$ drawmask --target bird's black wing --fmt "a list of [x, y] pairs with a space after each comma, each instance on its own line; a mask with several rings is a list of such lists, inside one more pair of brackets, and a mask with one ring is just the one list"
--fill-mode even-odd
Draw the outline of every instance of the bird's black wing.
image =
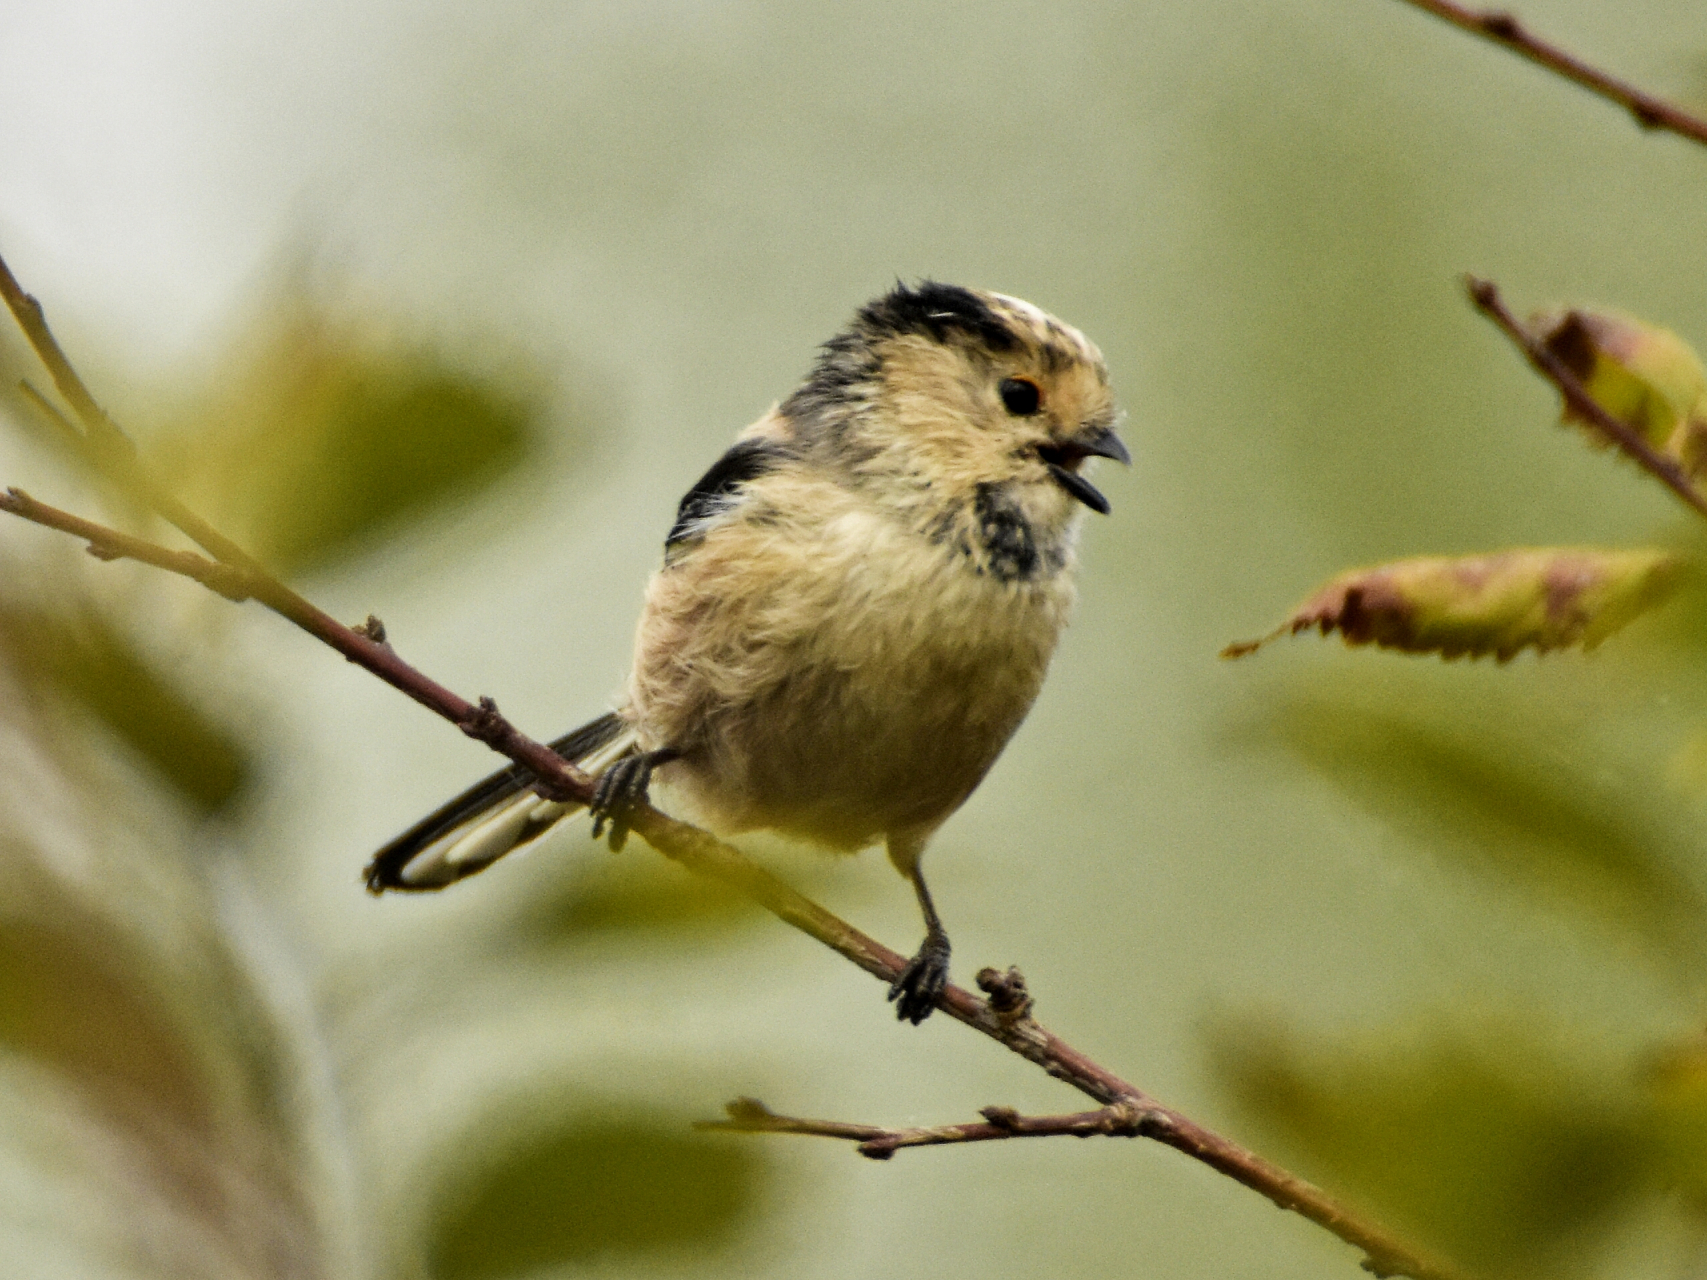
[[665, 540], [666, 554], [680, 545], [697, 538], [702, 524], [727, 508], [742, 486], [773, 469], [790, 455], [786, 449], [772, 441], [751, 439], [738, 442], [725, 452], [695, 484], [681, 500], [676, 519]]

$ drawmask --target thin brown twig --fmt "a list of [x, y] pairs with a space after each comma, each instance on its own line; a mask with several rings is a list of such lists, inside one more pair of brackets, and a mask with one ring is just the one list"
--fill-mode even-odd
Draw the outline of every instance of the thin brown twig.
[[1707, 146], [1707, 121], [1669, 102], [1650, 94], [1588, 64], [1556, 46], [1534, 36], [1510, 13], [1492, 10], [1477, 11], [1447, 0], [1404, 0], [1412, 5], [1464, 30], [1483, 37], [1627, 109], [1642, 128], [1667, 131]]
[[86, 542], [88, 552], [100, 560], [132, 559], [190, 578], [227, 599], [239, 603], [251, 598], [249, 575], [243, 570], [190, 552], [176, 551], [92, 522], [36, 500], [13, 486], [0, 495], [0, 509], [32, 522], [67, 533]]
[[981, 1109], [984, 1121], [939, 1126], [894, 1128], [777, 1115], [757, 1099], [741, 1098], [726, 1105], [726, 1120], [697, 1122], [696, 1128], [742, 1132], [769, 1132], [831, 1137], [856, 1141], [858, 1154], [883, 1161], [902, 1148], [970, 1143], [1026, 1137], [1144, 1136], [1147, 1111], [1122, 1102], [1091, 1111], [1049, 1116], [1023, 1116], [1011, 1108], [994, 1106]]
[[1697, 512], [1707, 517], [1707, 501], [1678, 461], [1654, 449], [1638, 431], [1606, 410], [1589, 392], [1561, 358], [1536, 339], [1505, 306], [1495, 283], [1468, 274], [1464, 280], [1471, 302], [1517, 346], [1531, 365], [1558, 388], [1572, 414], [1589, 423], [1645, 470], [1657, 478]]
[[[1030, 1017], [1031, 1002], [1017, 971], [984, 970], [978, 977], [987, 1000], [950, 984], [936, 1004], [947, 1015], [985, 1034], [1098, 1102], [1106, 1112], [1141, 1116], [1141, 1134], [1173, 1147], [1321, 1226], [1365, 1253], [1365, 1267], [1379, 1276], [1408, 1275], [1420, 1280], [1455, 1280], [1455, 1272], [1418, 1254], [1381, 1227], [1349, 1210], [1320, 1189], [1161, 1104], [1044, 1029]], [[108, 470], [225, 565], [239, 572], [249, 595], [489, 746], [536, 773], [540, 791], [554, 798], [590, 801], [593, 783], [548, 748], [520, 734], [485, 697], [471, 704], [405, 663], [382, 639], [383, 632], [371, 621], [358, 630], [339, 624], [267, 573], [261, 565], [151, 482], [133, 461], [114, 463], [108, 451]], [[902, 957], [813, 902], [711, 834], [642, 803], [625, 814], [626, 826], [689, 870], [731, 886], [886, 983], [894, 983], [908, 962]], [[22, 291], [0, 259], [0, 291], [60, 385], [89, 436], [118, 431], [100, 410], [51, 336], [38, 303]], [[83, 538], [94, 545], [197, 578], [172, 552], [62, 513], [19, 495], [0, 507]]]

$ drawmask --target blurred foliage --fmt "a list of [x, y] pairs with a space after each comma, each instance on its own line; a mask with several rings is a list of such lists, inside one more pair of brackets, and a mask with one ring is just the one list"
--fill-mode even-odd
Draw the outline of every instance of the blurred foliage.
[[[51, 1209], [89, 1225], [57, 1228], [72, 1257], [108, 1256], [128, 1275], [309, 1278], [348, 1272], [318, 1214], [328, 1184], [302, 1104], [305, 1081], [277, 1012], [258, 999], [248, 961], [231, 950], [233, 923], [217, 900], [218, 861], [185, 861], [210, 852], [183, 829], [177, 851], [135, 831], [159, 790], [188, 802], [190, 816], [232, 815], [233, 801], [272, 781], [251, 708], [234, 706], [231, 688], [200, 675], [203, 662], [216, 669], [220, 631], [161, 622], [165, 596], [115, 593], [115, 569], [47, 545], [40, 567], [18, 560], [0, 599], [0, 733], [17, 717], [14, 768], [33, 750], [76, 816], [69, 828], [11, 847], [10, 895], [34, 885], [21, 907], [0, 890], [0, 1087], [16, 1095], [0, 1112], [13, 1151], [28, 1143], [31, 1124], [71, 1181]], [[501, 367], [466, 350], [453, 357], [372, 317], [343, 317], [299, 294], [265, 307], [179, 426], [144, 436], [147, 461], [181, 495], [281, 570], [299, 573], [346, 562], [416, 524], [485, 497], [542, 451], [546, 393], [522, 361]], [[549, 1135], [520, 1131], [472, 1144], [489, 1178], [434, 1220], [450, 1272], [475, 1275], [477, 1258], [519, 1261], [589, 1256], [631, 1239], [636, 1247], [719, 1238], [749, 1205], [756, 1160], [686, 1135], [673, 1147], [654, 1119]], [[611, 1143], [649, 1158], [647, 1186], [671, 1188], [664, 1206], [609, 1172], [574, 1191], [584, 1158], [613, 1160]], [[60, 885], [48, 851], [87, 839], [99, 850], [88, 900]], [[40, 443], [64, 445], [49, 423], [14, 397], [3, 406]], [[92, 726], [105, 730], [130, 752], [118, 792]], [[149, 626], [197, 660], [172, 665], [133, 637]], [[541, 1193], [579, 1194], [579, 1217], [535, 1214]], [[0, 1253], [16, 1244], [30, 1214], [0, 1215]], [[599, 1196], [619, 1184], [645, 1212], [624, 1218]], [[520, 1217], [504, 1220], [515, 1178], [534, 1191]], [[147, 515], [111, 494], [126, 522], [160, 531]], [[102, 906], [110, 901], [148, 921], [140, 931]], [[33, 714], [64, 706], [80, 715]], [[141, 860], [131, 844], [155, 845]]]
[[133, 1125], [146, 1119], [194, 1129], [208, 1125], [211, 1108], [180, 1031], [135, 975], [145, 967], [114, 945], [114, 939], [91, 945], [103, 932], [85, 917], [77, 934], [62, 922], [0, 919], [0, 1043], [29, 1056], [111, 1100]]
[[325, 569], [396, 534], [406, 523], [462, 506], [526, 463], [542, 447], [543, 393], [522, 370], [481, 373], [418, 341], [403, 339], [372, 319], [341, 318], [308, 298], [292, 298], [265, 309], [204, 400], [179, 427], [149, 446], [190, 504], [282, 572]]
[[651, 932], [715, 934], [763, 923], [768, 917], [749, 900], [723, 884], [705, 882], [663, 859], [636, 859], [612, 855], [578, 829], [572, 835], [563, 832], [554, 839], [578, 838], [588, 846], [577, 860], [578, 874], [548, 888], [546, 894], [525, 904], [522, 917], [505, 930], [505, 939], [522, 945], [579, 944], [607, 933], [642, 933]]
[[[1675, 1196], [1684, 1213], [1702, 1220], [1707, 1197], [1707, 1041], [1692, 1040], [1656, 1053], [1592, 1054], [1524, 1017], [1393, 1028], [1315, 1044], [1274, 1024], [1222, 1028], [1213, 1045], [1217, 1068], [1242, 1104], [1335, 1186], [1479, 1275], [1568, 1276], [1593, 1273], [1625, 1210], [1656, 1192]], [[1462, 700], [1408, 706], [1397, 681], [1379, 699], [1322, 693], [1282, 697], [1246, 723], [1254, 740], [1279, 744], [1420, 848], [1466, 867], [1496, 871], [1542, 908], [1564, 907], [1639, 942], [1687, 992], [1699, 993], [1707, 953], [1707, 900], [1692, 869], [1701, 863], [1697, 814], [1679, 812], [1653, 784], [1607, 786], [1593, 751], [1556, 748], [1567, 737], [1546, 707], [1517, 693], [1479, 705]], [[1569, 552], [1553, 549], [1470, 557], [1420, 557], [1342, 573], [1313, 595], [1275, 635], [1314, 628], [1409, 651], [1511, 657], [1523, 646], [1591, 645], [1670, 592], [1684, 562], [1671, 552]], [[1695, 352], [1673, 333], [1612, 312], [1569, 310], [1538, 316], [1530, 325], [1608, 411], [1694, 473], [1707, 452], [1707, 377]], [[1691, 768], [1687, 746], [1672, 768], [1681, 777]], [[1699, 591], [1681, 626], [1700, 621]], [[1230, 647], [1227, 657], [1249, 652], [1260, 643]]]
[[89, 605], [67, 609], [64, 600], [43, 608], [0, 594], [0, 643], [26, 685], [49, 689], [80, 707], [119, 737], [183, 798], [207, 814], [223, 808], [242, 791], [253, 769], [248, 747], [144, 654], [127, 635]]
[[1525, 722], [1512, 706], [1472, 706], [1371, 708], [1363, 699], [1320, 696], [1278, 702], [1265, 717], [1248, 723], [1249, 741], [1278, 745], [1314, 767], [1326, 781], [1409, 837], [1404, 843], [1473, 870], [1496, 873], [1551, 906], [1566, 906], [1639, 941], [1671, 971], [1690, 979], [1704, 974], [1702, 939], [1707, 936], [1707, 901], [1682, 868], [1699, 855], [1694, 841], [1683, 842], [1655, 813], [1669, 807], [1657, 786], [1639, 797], [1608, 787], [1578, 757], [1536, 750], [1550, 736], [1544, 714]]
[[[318, 1172], [293, 1102], [285, 1040], [231, 944], [193, 867], [156, 845], [146, 866], [137, 865], [137, 851], [152, 844], [134, 829], [143, 812], [121, 781], [94, 805], [91, 793], [54, 798], [15, 776], [0, 782], [0, 809], [11, 835], [0, 848], [0, 1115], [12, 1156], [36, 1151], [29, 1196], [10, 1186], [11, 1211], [0, 1216], [0, 1249], [12, 1267], [24, 1259], [19, 1230], [52, 1223], [57, 1252], [106, 1260], [125, 1274], [175, 1280], [311, 1280], [327, 1274], [326, 1244], [314, 1204]], [[68, 860], [65, 853], [86, 841], [85, 858]]]
[[1464, 1025], [1365, 1033], [1337, 1043], [1306, 1044], [1272, 1027], [1223, 1027], [1214, 1040], [1217, 1065], [1238, 1099], [1311, 1168], [1384, 1219], [1483, 1275], [1568, 1276], [1591, 1272], [1599, 1260], [1594, 1247], [1617, 1222], [1618, 1211], [1654, 1184], [1661, 1131], [1651, 1124], [1634, 1080], [1622, 1084], [1606, 1065], [1515, 1018]]
[[488, 1132], [478, 1135], [472, 1149], [502, 1151], [502, 1163], [472, 1171], [447, 1160], [449, 1175], [432, 1218], [430, 1250], [434, 1280], [484, 1280], [531, 1274], [543, 1268], [672, 1249], [691, 1250], [696, 1259], [731, 1243], [755, 1211], [762, 1194], [763, 1154], [755, 1144], [703, 1136], [690, 1129], [690, 1117], [674, 1112], [641, 1112], [541, 1121], [562, 1108], [534, 1103], [521, 1112], [521, 1126], [496, 1117], [488, 1122], [507, 1138], [494, 1145]]

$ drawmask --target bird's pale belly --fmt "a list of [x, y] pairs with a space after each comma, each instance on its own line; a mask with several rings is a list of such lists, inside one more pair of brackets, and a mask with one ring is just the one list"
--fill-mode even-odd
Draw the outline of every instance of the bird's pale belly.
[[1006, 585], [958, 574], [950, 591], [938, 580], [923, 594], [848, 613], [827, 610], [822, 625], [799, 634], [757, 666], [768, 677], [745, 685], [742, 699], [700, 702], [696, 734], [681, 760], [660, 770], [660, 780], [685, 792], [708, 824], [727, 832], [767, 827], [837, 849], [857, 849], [894, 832], [928, 833], [959, 806], [987, 771], [1026, 714], [1040, 687], [1065, 609], [1064, 584]]

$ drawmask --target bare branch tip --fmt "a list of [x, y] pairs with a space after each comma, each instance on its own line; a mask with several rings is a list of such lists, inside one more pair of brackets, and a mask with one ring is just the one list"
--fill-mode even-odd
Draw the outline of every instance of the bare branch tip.
[[1498, 287], [1493, 281], [1479, 277], [1471, 273], [1467, 273], [1462, 277], [1468, 294], [1475, 306], [1485, 311], [1497, 308], [1500, 304], [1500, 297]]
[[777, 1119], [777, 1115], [762, 1101], [749, 1096], [741, 1096], [725, 1104], [725, 1112], [730, 1121], [747, 1124], [758, 1123]]
[[494, 699], [488, 696], [481, 696], [476, 706], [470, 709], [459, 723], [459, 727], [467, 736], [492, 746], [504, 737], [506, 731], [509, 727], [500, 712]]

